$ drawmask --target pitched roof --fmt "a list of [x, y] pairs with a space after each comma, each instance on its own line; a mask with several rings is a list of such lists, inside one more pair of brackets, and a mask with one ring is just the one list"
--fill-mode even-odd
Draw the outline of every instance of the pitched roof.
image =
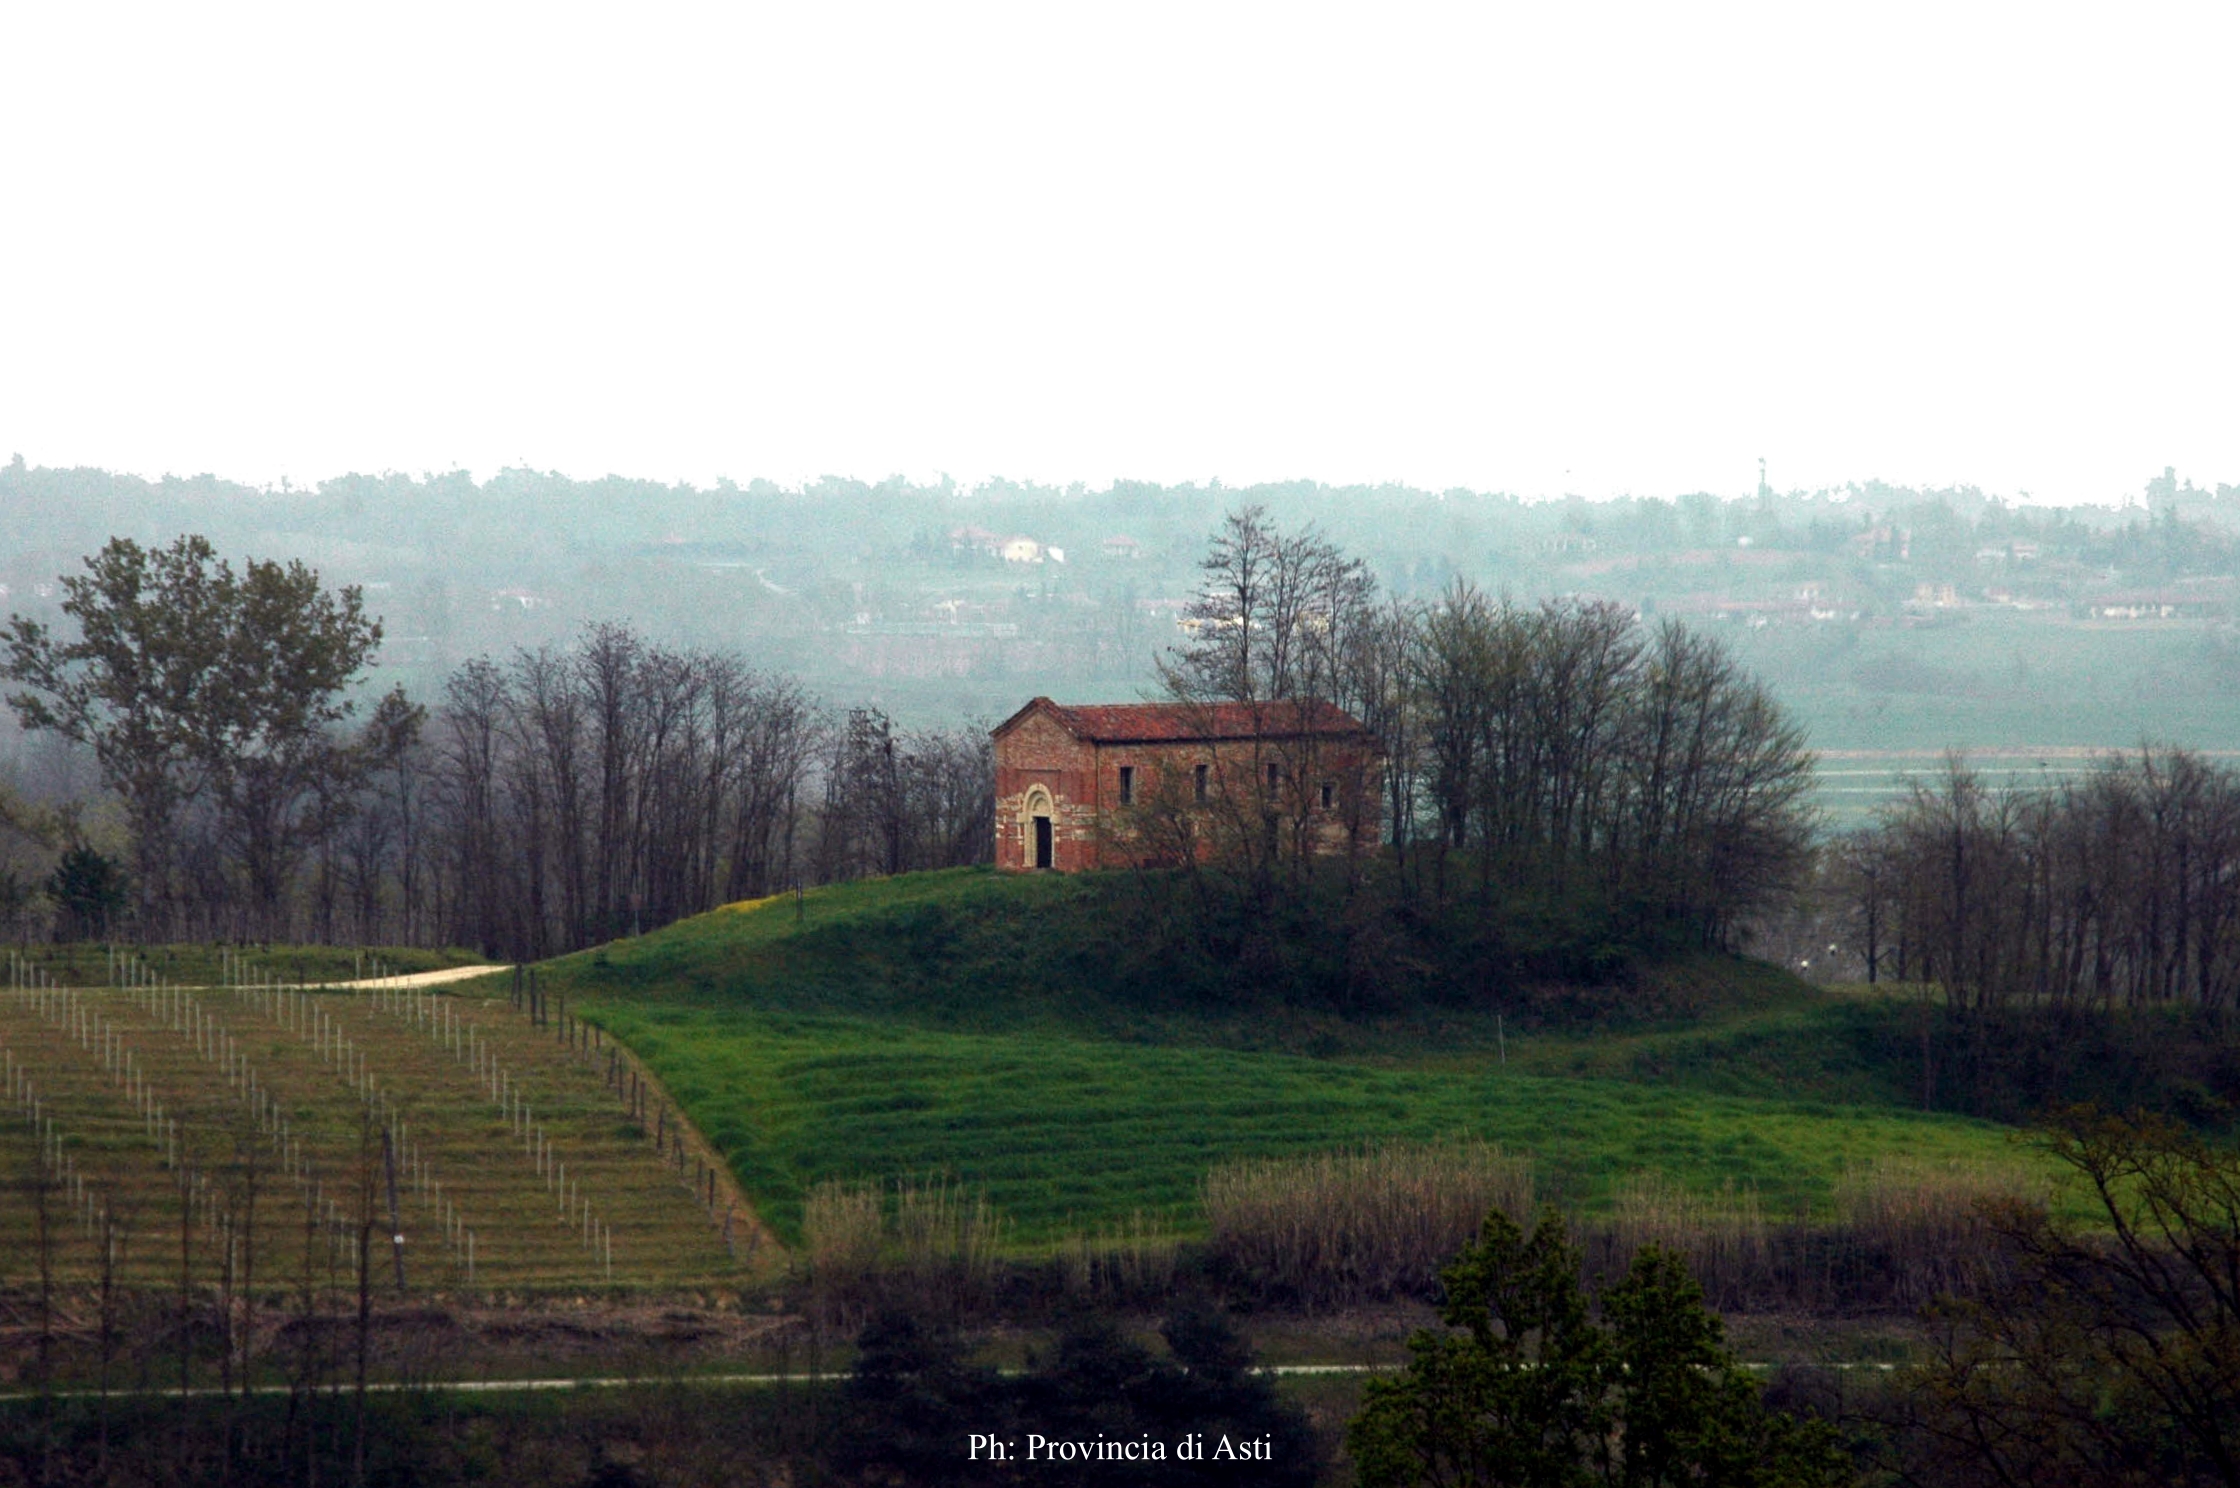
[[1001, 735], [1037, 711], [1045, 711], [1077, 738], [1094, 743], [1149, 743], [1361, 735], [1364, 727], [1349, 714], [1326, 702], [1105, 704], [1064, 706], [1039, 696], [992, 731]]

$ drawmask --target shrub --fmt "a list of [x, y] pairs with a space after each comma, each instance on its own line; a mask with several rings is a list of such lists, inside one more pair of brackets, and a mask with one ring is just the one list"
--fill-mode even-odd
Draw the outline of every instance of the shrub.
[[[881, 1313], [863, 1333], [831, 1459], [843, 1481], [937, 1488], [945, 1484], [1112, 1484], [1138, 1488], [1213, 1483], [1233, 1488], [1305, 1488], [1316, 1480], [1322, 1460], [1304, 1416], [1280, 1400], [1222, 1314], [1206, 1306], [1176, 1308], [1162, 1328], [1172, 1358], [1159, 1358], [1100, 1314], [1081, 1313], [1021, 1375], [1008, 1378], [970, 1362], [958, 1334], [905, 1313]], [[1068, 1461], [1027, 1460], [1029, 1433], [1090, 1448]], [[1008, 1458], [971, 1450], [974, 1433], [1008, 1443]], [[1252, 1443], [1256, 1455], [1244, 1458], [1217, 1445]], [[1195, 1458], [1177, 1448], [1194, 1435], [1204, 1446]], [[1115, 1455], [1114, 1447], [1136, 1450], [1133, 1458]]]
[[1602, 1292], [1599, 1322], [1580, 1283], [1580, 1257], [1553, 1211], [1544, 1215], [1530, 1237], [1498, 1209], [1487, 1216], [1482, 1232], [1442, 1273], [1446, 1332], [1420, 1331], [1410, 1343], [1412, 1360], [1402, 1377], [1371, 1381], [1347, 1438], [1364, 1488], [1386, 1485], [1543, 1485], [1720, 1483], [1742, 1488], [1818, 1488], [1850, 1481], [1851, 1473], [1828, 1428], [1765, 1408], [1756, 1383], [1726, 1348], [1721, 1324], [1678, 1256], [1652, 1245], [1637, 1252], [1626, 1278]]
[[2067, 1223], [2043, 1205], [2009, 1201], [1985, 1212], [2004, 1269], [1973, 1296], [1943, 1304], [1933, 1357], [1910, 1374], [1911, 1441], [1928, 1460], [1905, 1468], [1935, 1467], [1951, 1480], [2111, 1485], [2240, 1483], [2240, 1156], [2156, 1116], [2116, 1117], [2080, 1108], [2060, 1115], [2043, 1138], [2095, 1207], [2090, 1229]]

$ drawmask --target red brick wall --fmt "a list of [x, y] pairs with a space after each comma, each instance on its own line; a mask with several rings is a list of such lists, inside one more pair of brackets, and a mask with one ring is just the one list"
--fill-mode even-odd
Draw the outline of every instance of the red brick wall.
[[1021, 871], [1032, 867], [1031, 823], [1023, 818], [1027, 794], [1040, 784], [1053, 798], [1054, 867], [1068, 871], [1094, 866], [1095, 779], [1094, 750], [1043, 713], [1026, 718], [996, 741], [996, 863], [999, 868]]
[[[1134, 766], [1136, 803], [1149, 803], [1164, 786], [1180, 804], [1192, 803], [1194, 766], [1209, 765], [1212, 790], [1263, 789], [1260, 762], [1249, 744], [1149, 743], [1093, 745], [1078, 739], [1049, 715], [1036, 713], [1022, 720], [996, 740], [996, 866], [1013, 872], [1032, 868], [1033, 830], [1025, 809], [1029, 791], [1039, 784], [1053, 798], [1053, 866], [1060, 871], [1127, 866], [1140, 851], [1116, 832], [1122, 766]], [[1347, 820], [1361, 820], [1364, 848], [1379, 840], [1370, 752], [1356, 745], [1332, 742], [1319, 749], [1310, 780], [1285, 783], [1280, 796], [1287, 812], [1303, 804], [1324, 851], [1344, 851]], [[1329, 814], [1319, 809], [1319, 785], [1325, 779], [1335, 784], [1337, 799]], [[1282, 757], [1285, 751], [1275, 747], [1266, 757]]]

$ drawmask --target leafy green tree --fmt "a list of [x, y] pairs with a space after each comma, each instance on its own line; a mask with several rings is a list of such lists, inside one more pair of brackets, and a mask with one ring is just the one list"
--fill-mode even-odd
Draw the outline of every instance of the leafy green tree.
[[1372, 1381], [1348, 1439], [1364, 1488], [1589, 1488], [1593, 1485], [1813, 1488], [1850, 1482], [1852, 1472], [1828, 1429], [1764, 1407], [1757, 1385], [1725, 1346], [1722, 1326], [1678, 1256], [1651, 1246], [1639, 1252], [1627, 1276], [1601, 1293], [1599, 1317], [1580, 1281], [1580, 1258], [1557, 1215], [1545, 1214], [1529, 1237], [1498, 1209], [1443, 1274], [1445, 1332], [1425, 1330], [1411, 1340], [1412, 1363], [1400, 1378]]
[[[128, 901], [127, 880], [121, 864], [82, 842], [67, 848], [46, 882], [46, 893], [56, 908], [56, 937], [65, 940], [97, 939], [106, 935]], [[0, 901], [5, 899], [4, 885], [0, 885]]]
[[[379, 647], [381, 624], [363, 614], [359, 590], [328, 591], [305, 564], [250, 561], [237, 582], [221, 561], [214, 576], [228, 604], [219, 614], [216, 673], [190, 722], [196, 731], [192, 753], [206, 783], [228, 853], [243, 875], [255, 933], [272, 935], [296, 864], [306, 844], [332, 830], [365, 766], [361, 753], [335, 731], [355, 710], [350, 689]], [[383, 711], [414, 713], [399, 693]]]
[[[1176, 1308], [1162, 1330], [1174, 1357], [1164, 1360], [1094, 1313], [1072, 1319], [1046, 1356], [1031, 1357], [1027, 1372], [1010, 1378], [968, 1360], [958, 1334], [894, 1312], [875, 1319], [862, 1334], [830, 1460], [841, 1482], [935, 1488], [948, 1484], [1118, 1485], [1147, 1488], [1215, 1483], [1231, 1488], [1308, 1488], [1323, 1464], [1304, 1415], [1278, 1397], [1270, 1380], [1254, 1371], [1249, 1350], [1217, 1309], [1187, 1301]], [[1158, 1444], [1158, 1455], [1027, 1460], [1027, 1433], [1060, 1442]], [[974, 1458], [969, 1443], [974, 1432], [1009, 1443], [1010, 1456]], [[1200, 1450], [1194, 1455], [1180, 1449], [1192, 1438]]]
[[140, 930], [157, 934], [174, 914], [173, 869], [186, 808], [207, 799], [265, 917], [276, 906], [289, 857], [318, 822], [304, 807], [346, 757], [330, 731], [354, 710], [347, 692], [379, 644], [381, 625], [364, 614], [358, 589], [329, 593], [303, 564], [251, 561], [238, 576], [203, 537], [188, 535], [159, 550], [117, 537], [85, 561], [86, 573], [63, 577], [63, 612], [77, 624], [78, 638], [65, 641], [34, 620], [15, 614], [1, 634], [0, 674], [24, 689], [7, 696], [26, 728], [53, 730], [93, 751], [104, 781], [124, 805], [133, 841]]
[[14, 938], [25, 934], [30, 908], [39, 891], [38, 885], [12, 866], [0, 865], [0, 938]]

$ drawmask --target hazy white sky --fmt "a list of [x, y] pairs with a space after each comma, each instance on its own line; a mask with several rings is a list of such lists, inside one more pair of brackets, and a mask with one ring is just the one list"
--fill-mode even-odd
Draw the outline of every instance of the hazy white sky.
[[1397, 480], [1544, 494], [1748, 490], [1763, 454], [1776, 485], [1966, 482], [2058, 500], [2120, 497], [2168, 463], [2202, 482], [2240, 481], [2240, 8], [2200, 6], [1762, 6], [841, 5], [760, 6], [0, 6], [0, 458], [307, 483], [347, 470], [534, 467], [687, 479], [953, 473], [1047, 479]]

